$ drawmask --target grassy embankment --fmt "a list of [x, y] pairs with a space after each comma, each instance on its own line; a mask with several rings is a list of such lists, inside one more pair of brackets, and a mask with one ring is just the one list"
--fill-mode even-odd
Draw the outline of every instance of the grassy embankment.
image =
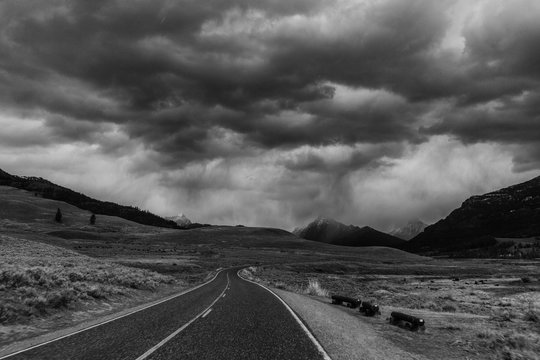
[[107, 261], [95, 259], [64, 249], [14, 236], [0, 235], [0, 321], [1, 327], [0, 344], [55, 328], [55, 322], [61, 314], [64, 319], [59, 323], [64, 324], [70, 320], [81, 320], [123, 308], [123, 305], [147, 301], [158, 296], [164, 285], [181, 288], [183, 284], [173, 277], [146, 270], [126, 267]]

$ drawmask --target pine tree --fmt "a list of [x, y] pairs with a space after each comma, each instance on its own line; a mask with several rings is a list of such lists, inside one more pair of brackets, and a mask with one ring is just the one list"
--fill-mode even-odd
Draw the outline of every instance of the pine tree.
[[96, 219], [96, 218], [95, 214], [92, 214], [90, 218], [90, 223], [91, 225], [95, 225]]
[[62, 221], [62, 213], [59, 207], [57, 210], [57, 212], [55, 216], [55, 221], [59, 223], [63, 222]]

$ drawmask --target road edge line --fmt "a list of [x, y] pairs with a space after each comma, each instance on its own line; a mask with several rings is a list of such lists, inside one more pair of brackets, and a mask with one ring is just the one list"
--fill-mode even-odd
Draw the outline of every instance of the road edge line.
[[154, 346], [135, 359], [138, 360], [143, 360], [152, 354], [162, 346], [164, 345], [173, 338], [199, 318], [209, 311], [221, 297], [227, 289], [229, 284], [229, 278], [227, 273], [227, 285], [220, 295], [205, 309], [192, 319], [188, 322], [175, 331], [169, 335], [164, 339]]
[[0, 360], [3, 360], [8, 358], [25, 352], [60, 340], [77, 334], [109, 323], [134, 314], [152, 307], [174, 299], [181, 296], [193, 291], [210, 283], [215, 280], [220, 273], [226, 269], [221, 269], [215, 274], [213, 278], [207, 281], [192, 288], [185, 290], [180, 293], [170, 296], [158, 301], [147, 305], [142, 308], [121, 315], [107, 320], [67, 334], [58, 337], [29, 347], [25, 349], [19, 350], [6, 355], [0, 357]]
[[308, 336], [317, 349], [321, 354], [325, 360], [332, 360], [324, 348], [316, 338], [314, 335], [307, 327], [301, 319], [287, 303], [277, 294], [267, 287], [254, 281], [245, 278], [240, 275], [240, 271], [245, 269], [241, 269], [237, 271], [237, 276], [243, 280], [250, 282], [259, 286], [266, 290], [276, 297], [286, 308]]

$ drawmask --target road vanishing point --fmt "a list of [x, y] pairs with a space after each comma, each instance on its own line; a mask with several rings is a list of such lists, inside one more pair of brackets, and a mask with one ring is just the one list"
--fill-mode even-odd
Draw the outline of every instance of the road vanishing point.
[[33, 359], [39, 360], [52, 359], [105, 359], [109, 360], [120, 359], [152, 360], [165, 359], [256, 359], [287, 359], [304, 360], [330, 359], [322, 347], [295, 313], [276, 295], [268, 289], [238, 276], [238, 268], [222, 270], [211, 280], [170, 299], [117, 318], [0, 358], [12, 360]]

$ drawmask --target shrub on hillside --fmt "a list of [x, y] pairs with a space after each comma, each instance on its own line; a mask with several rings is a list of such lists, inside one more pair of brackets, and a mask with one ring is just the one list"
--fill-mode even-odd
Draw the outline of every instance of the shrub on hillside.
[[62, 213], [60, 209], [61, 208], [58, 208], [55, 216], [55, 221], [59, 223], [63, 222], [62, 221]]
[[536, 323], [540, 323], [540, 312], [533, 302], [529, 302], [528, 308], [525, 312], [524, 315], [524, 320]]

